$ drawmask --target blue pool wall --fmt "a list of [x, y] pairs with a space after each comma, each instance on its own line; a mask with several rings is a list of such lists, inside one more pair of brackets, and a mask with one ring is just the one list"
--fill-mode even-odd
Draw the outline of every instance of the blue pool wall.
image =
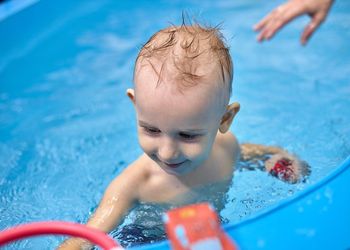
[[[227, 232], [236, 242], [241, 249], [336, 249], [350, 249], [350, 196], [347, 189], [350, 179], [350, 159], [349, 157], [329, 175], [320, 181], [287, 200], [283, 201], [268, 209], [254, 216], [236, 224], [231, 224], [224, 227]], [[1, 37], [0, 49], [3, 57], [1, 63], [13, 58], [14, 53], [11, 48], [22, 47], [25, 41], [32, 40], [35, 42], [36, 31], [26, 29], [25, 24], [20, 30], [17, 24], [27, 20], [26, 9], [20, 15], [8, 17], [4, 21], [7, 25], [0, 25], [0, 34], [7, 34], [7, 37]], [[50, 15], [54, 16], [59, 14], [60, 5], [56, 5], [51, 9], [44, 13], [37, 9], [32, 9], [30, 14], [41, 16], [45, 19], [50, 20]], [[167, 241], [159, 243], [137, 247], [132, 249], [169, 249], [169, 243]], [[50, 64], [50, 54], [41, 55], [44, 62]], [[14, 93], [22, 86], [6, 86], [6, 89], [12, 89]], [[59, 40], [61, 44], [57, 44], [57, 46], [64, 46], [66, 41]], [[35, 75], [36, 72], [29, 72], [27, 76]], [[21, 69], [31, 71], [30, 67], [24, 67]], [[40, 29], [41, 25], [34, 25], [32, 26]], [[37, 33], [41, 33], [39, 29]], [[30, 61], [26, 62], [30, 65]]]
[[[273, 207], [265, 210], [258, 214], [241, 222], [224, 226], [225, 231], [232, 237], [240, 249], [349, 249], [350, 245], [350, 197], [346, 188], [349, 184], [350, 178], [350, 157], [348, 157], [339, 167], [328, 176], [312, 186], [302, 191], [297, 195], [292, 197], [277, 204]], [[159, 250], [170, 249], [169, 241], [165, 242], [131, 248], [135, 250]]]

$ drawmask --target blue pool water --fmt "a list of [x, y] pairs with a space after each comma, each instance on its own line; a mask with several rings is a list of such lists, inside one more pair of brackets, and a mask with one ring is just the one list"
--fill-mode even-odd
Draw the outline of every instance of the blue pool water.
[[[136, 127], [133, 108], [125, 96], [125, 89], [132, 86], [133, 64], [139, 48], [154, 32], [172, 23], [180, 24], [182, 9], [198, 19], [215, 25], [223, 21], [223, 32], [231, 48], [235, 69], [232, 101], [240, 101], [242, 108], [231, 129], [241, 141], [279, 145], [300, 156], [312, 166], [312, 174], [307, 182], [295, 185], [284, 184], [259, 171], [236, 172], [233, 184], [227, 196], [227, 204], [221, 215], [224, 221], [236, 223], [293, 195], [324, 178], [350, 154], [350, 15], [350, 1], [336, 1], [326, 22], [315, 35], [307, 47], [301, 47], [297, 41], [302, 28], [308, 21], [307, 17], [298, 19], [283, 30], [269, 43], [257, 44], [251, 26], [281, 1], [206, 1], [159, 1], [155, 2], [137, 1], [123, 3], [119, 1], [86, 1], [78, 3], [74, 1], [60, 1], [59, 5], [46, 1], [39, 1], [0, 22], [0, 229], [16, 224], [42, 220], [61, 220], [85, 222], [99, 201], [108, 183], [142, 152], [137, 144]], [[62, 237], [45, 237], [23, 241], [10, 245], [7, 249], [51, 249], [59, 243]], [[139, 215], [131, 213], [124, 223], [131, 223]]]

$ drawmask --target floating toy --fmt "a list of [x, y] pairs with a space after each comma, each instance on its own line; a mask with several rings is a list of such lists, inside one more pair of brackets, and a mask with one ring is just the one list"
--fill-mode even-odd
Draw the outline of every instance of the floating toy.
[[101, 247], [105, 250], [122, 250], [122, 248], [111, 238], [103, 232], [93, 228], [88, 227], [84, 225], [74, 223], [57, 221], [50, 222], [39, 222], [21, 225], [14, 227], [10, 228], [0, 232], [0, 247], [13, 241], [32, 236], [52, 234], [60, 234], [74, 236], [84, 238]]
[[165, 227], [172, 249], [177, 250], [235, 250], [237, 248], [233, 242], [229, 237], [221, 228], [219, 218], [211, 205], [205, 203], [186, 206], [168, 211], [164, 217]]
[[292, 166], [292, 161], [286, 158], [282, 158], [275, 163], [274, 167], [270, 170], [270, 174], [281, 179], [285, 181], [289, 181], [294, 173]]

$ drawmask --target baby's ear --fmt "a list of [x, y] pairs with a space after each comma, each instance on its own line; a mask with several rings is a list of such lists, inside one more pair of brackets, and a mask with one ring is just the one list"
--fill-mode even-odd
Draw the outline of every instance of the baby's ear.
[[127, 89], [126, 93], [129, 98], [133, 103], [134, 105], [135, 103], [135, 96], [134, 89]]
[[240, 104], [236, 102], [227, 106], [227, 107], [226, 111], [221, 120], [219, 130], [222, 133], [226, 133], [228, 130], [230, 126], [233, 121], [233, 119], [240, 109]]

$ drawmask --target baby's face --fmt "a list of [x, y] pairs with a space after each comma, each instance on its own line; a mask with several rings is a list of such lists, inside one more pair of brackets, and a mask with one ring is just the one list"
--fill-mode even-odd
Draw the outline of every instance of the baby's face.
[[209, 156], [211, 152], [213, 143], [219, 128], [221, 118], [225, 111], [226, 107], [222, 100], [222, 90], [213, 81], [219, 80], [214, 76], [196, 86], [185, 89], [182, 94], [178, 90], [176, 84], [169, 79], [166, 79], [157, 86], [158, 77], [151, 67], [144, 67], [135, 74], [135, 94], [134, 98], [137, 115], [139, 142], [144, 152], [169, 174], [182, 175], [190, 172], [202, 164]]

